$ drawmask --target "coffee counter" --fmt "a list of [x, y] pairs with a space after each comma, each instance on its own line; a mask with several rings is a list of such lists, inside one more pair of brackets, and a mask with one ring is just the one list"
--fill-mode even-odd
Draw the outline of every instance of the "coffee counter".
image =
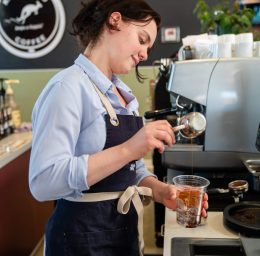
[[164, 240], [164, 247], [163, 256], [171, 256], [171, 239], [175, 237], [184, 237], [207, 238], [239, 238], [236, 234], [229, 231], [224, 227], [223, 222], [223, 212], [208, 212], [208, 216], [204, 224], [195, 228], [185, 228], [184, 226], [180, 225], [176, 222], [176, 212], [168, 209], [166, 209], [165, 221]]
[[[208, 238], [219, 239], [232, 239], [239, 240], [240, 238], [238, 234], [234, 232], [228, 230], [223, 224], [223, 212], [208, 212], [208, 216], [206, 220], [202, 225], [195, 228], [186, 228], [176, 222], [176, 212], [166, 209], [165, 221], [164, 240], [164, 245], [163, 256], [174, 256], [171, 250], [172, 238], [198, 238], [202, 241]], [[260, 255], [260, 238], [242, 238], [241, 242], [243, 245], [244, 249], [247, 256], [256, 256]], [[186, 255], [184, 252], [184, 248], [181, 248], [182, 252], [182, 256]], [[214, 255], [210, 253], [206, 255]], [[222, 255], [221, 253], [217, 255]]]
[[1, 140], [0, 141], [0, 210], [0, 255], [15, 255], [26, 256], [30, 254], [43, 235], [46, 223], [53, 209], [54, 205], [52, 201], [46, 202], [37, 202], [32, 196], [29, 189], [28, 179], [29, 163], [31, 148], [32, 134], [30, 131], [18, 134], [13, 134]]
[[26, 151], [30, 149], [31, 147], [32, 133], [30, 132], [25, 132], [21, 133], [13, 134], [1, 140], [0, 141], [0, 171], [6, 165], [10, 162], [15, 159]]

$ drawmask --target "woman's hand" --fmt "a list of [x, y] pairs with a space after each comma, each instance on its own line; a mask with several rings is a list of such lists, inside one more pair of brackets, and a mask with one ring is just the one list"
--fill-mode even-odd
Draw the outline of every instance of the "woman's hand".
[[[142, 186], [150, 187], [152, 189], [153, 193], [153, 198], [155, 202], [161, 203], [166, 207], [173, 210], [177, 210], [176, 209], [177, 189], [175, 185], [169, 184], [164, 183], [151, 176], [145, 178], [141, 181], [139, 185]], [[204, 192], [203, 198], [201, 214], [202, 217], [207, 217], [207, 213], [206, 211], [208, 208], [208, 195]]]
[[157, 200], [161, 201], [162, 205], [163, 203], [165, 207], [166, 207], [173, 210], [176, 210], [176, 206], [177, 190], [175, 186], [176, 185], [172, 185], [166, 184], [166, 186], [159, 192], [159, 196]]
[[[177, 188], [173, 185], [167, 185], [160, 193], [161, 201], [165, 206], [166, 207], [171, 209], [176, 210], [176, 204], [177, 192]], [[201, 214], [202, 217], [207, 217], [207, 214], [206, 210], [208, 209], [208, 195], [205, 193], [204, 192], [203, 198]]]
[[207, 213], [206, 211], [208, 208], [208, 197], [207, 193], [204, 193], [202, 205], [201, 216], [205, 218], [207, 217]]
[[105, 149], [94, 154], [89, 156], [88, 161], [88, 169], [87, 182], [89, 186], [94, 184], [115, 172], [131, 161], [140, 159], [146, 155], [149, 152], [155, 148], [158, 148], [161, 153], [164, 151], [165, 144], [172, 146], [175, 142], [175, 138], [174, 133], [172, 127], [168, 121], [164, 120], [160, 120], [151, 122], [146, 125], [141, 129], [132, 137], [125, 142], [116, 146]]
[[139, 185], [140, 186], [150, 187], [152, 189], [153, 193], [153, 200], [156, 202], [164, 204], [164, 206], [170, 209], [175, 210], [176, 208], [176, 204], [177, 190], [175, 185], [167, 184], [163, 182], [160, 181], [154, 177], [150, 176], [148, 176], [141, 181]]
[[165, 145], [172, 146], [175, 142], [175, 137], [173, 129], [169, 122], [165, 120], [157, 120], [159, 121], [154, 121], [147, 124], [141, 129], [131, 138], [124, 143], [124, 145], [127, 149], [132, 154], [133, 160], [142, 158], [149, 152], [156, 148], [157, 148], [161, 154], [165, 150]]

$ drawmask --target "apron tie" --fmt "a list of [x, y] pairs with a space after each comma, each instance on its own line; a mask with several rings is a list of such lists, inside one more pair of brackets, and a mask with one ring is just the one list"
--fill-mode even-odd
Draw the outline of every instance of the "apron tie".
[[139, 248], [140, 256], [143, 256], [144, 252], [143, 228], [143, 216], [144, 210], [143, 205], [148, 205], [152, 198], [152, 191], [149, 187], [145, 187], [129, 186], [123, 193], [119, 199], [117, 206], [117, 211], [122, 214], [127, 214], [130, 208], [131, 202], [133, 202], [133, 204], [136, 210], [138, 217], [138, 232]]
[[144, 256], [144, 251], [143, 228], [143, 211], [144, 213], [143, 205], [147, 205], [151, 202], [152, 198], [152, 190], [147, 187], [129, 186], [124, 192], [120, 191], [116, 192], [109, 192], [87, 193], [82, 196], [83, 197], [78, 198], [68, 197], [63, 199], [70, 201], [79, 202], [95, 202], [115, 199], [119, 198], [117, 206], [117, 211], [121, 214], [127, 214], [130, 208], [131, 203], [132, 201], [138, 216], [138, 230], [139, 250], [140, 256]]

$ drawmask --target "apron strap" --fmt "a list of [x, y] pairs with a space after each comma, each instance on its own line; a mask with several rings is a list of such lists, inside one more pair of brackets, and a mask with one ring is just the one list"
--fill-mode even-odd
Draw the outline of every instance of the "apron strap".
[[109, 116], [110, 116], [110, 122], [113, 126], [117, 126], [119, 125], [119, 121], [115, 112], [115, 111], [112, 106], [109, 100], [108, 99], [100, 90], [92, 81], [93, 80], [90, 80], [92, 83], [97, 93], [98, 94], [103, 105], [107, 111]]
[[122, 214], [127, 214], [130, 208], [130, 206], [132, 201], [138, 216], [138, 230], [139, 250], [140, 256], [144, 256], [144, 251], [143, 228], [143, 214], [144, 212], [143, 205], [148, 205], [152, 198], [152, 191], [149, 187], [145, 187], [129, 186], [123, 193], [122, 191], [116, 192], [109, 192], [87, 193], [81, 197], [77, 198], [69, 197], [63, 199], [76, 202], [95, 202], [120, 198], [117, 205], [117, 211]]
[[145, 187], [129, 186], [124, 192], [121, 196], [118, 202], [117, 209], [118, 212], [122, 214], [126, 214], [129, 210], [131, 202], [133, 202], [133, 204], [136, 210], [138, 217], [138, 230], [139, 250], [140, 256], [144, 256], [144, 249], [143, 228], [143, 215], [144, 211], [143, 204], [146, 205], [151, 201], [152, 197], [152, 191], [149, 187]]

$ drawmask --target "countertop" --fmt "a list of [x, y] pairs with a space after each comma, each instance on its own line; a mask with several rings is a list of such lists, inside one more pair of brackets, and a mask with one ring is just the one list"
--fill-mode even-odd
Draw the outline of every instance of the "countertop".
[[166, 209], [165, 221], [164, 240], [164, 245], [163, 256], [171, 256], [171, 239], [175, 237], [202, 238], [222, 238], [237, 239], [241, 239], [245, 252], [247, 256], [260, 256], [260, 238], [253, 238], [239, 237], [239, 234], [231, 231], [226, 228], [223, 223], [223, 212], [208, 212], [208, 216], [205, 223], [195, 228], [185, 228], [184, 226], [180, 225], [176, 222], [176, 212], [172, 211], [173, 210]]
[[195, 228], [186, 228], [180, 225], [176, 221], [176, 212], [168, 209], [166, 209], [165, 221], [164, 240], [164, 245], [163, 256], [171, 256], [171, 239], [174, 237], [181, 237], [212, 238], [233, 238], [238, 239], [238, 235], [226, 229], [223, 224], [223, 212], [208, 212], [208, 216], [206, 220], [205, 224], [202, 225]]
[[32, 134], [32, 132], [21, 132], [23, 133], [18, 133], [12, 134], [7, 137], [0, 140], [0, 172], [3, 167], [16, 158], [26, 151], [31, 148]]

